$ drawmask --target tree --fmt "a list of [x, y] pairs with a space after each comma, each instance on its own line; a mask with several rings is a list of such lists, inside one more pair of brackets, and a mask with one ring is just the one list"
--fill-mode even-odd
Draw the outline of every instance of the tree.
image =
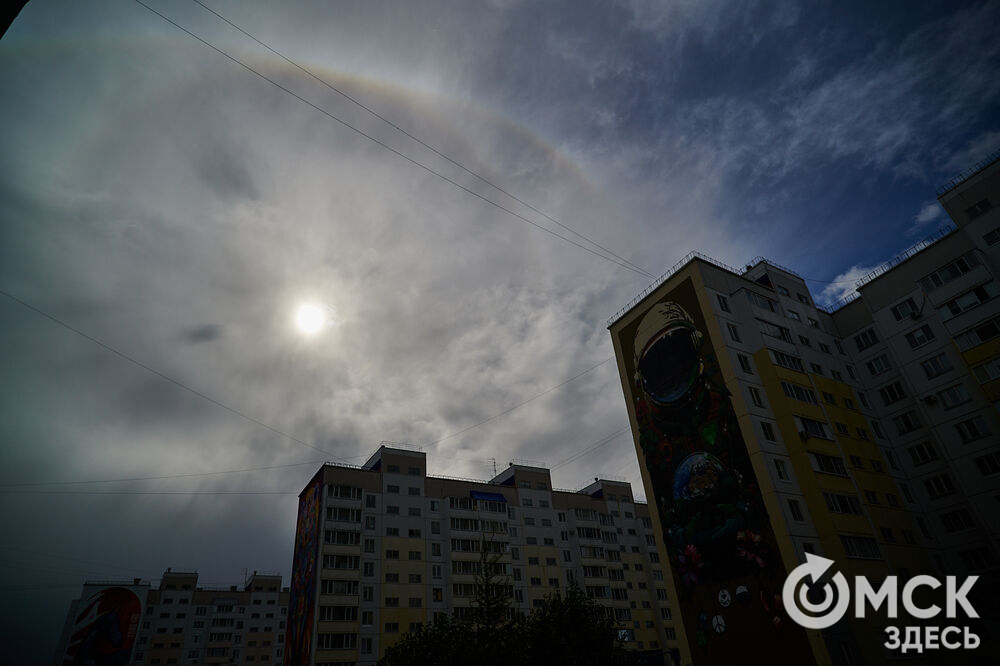
[[622, 647], [616, 622], [609, 618], [605, 609], [589, 598], [574, 584], [564, 595], [558, 593], [548, 596], [526, 619], [509, 613], [511, 589], [503, 567], [488, 549], [484, 538], [476, 584], [476, 599], [471, 613], [463, 620], [444, 619], [407, 635], [387, 650], [379, 665], [384, 666], [413, 666], [433, 663], [442, 666], [536, 664], [563, 666], [622, 666], [638, 663], [633, 655]]
[[519, 663], [576, 666], [613, 666], [637, 663], [633, 654], [625, 649], [618, 637], [618, 624], [608, 616], [607, 610], [588, 597], [574, 583], [563, 596], [557, 592], [545, 599], [540, 607], [536, 607], [521, 628], [520, 642], [524, 646], [520, 651]]

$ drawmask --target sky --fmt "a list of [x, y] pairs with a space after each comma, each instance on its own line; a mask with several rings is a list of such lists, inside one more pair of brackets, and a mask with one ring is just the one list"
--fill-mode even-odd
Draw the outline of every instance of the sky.
[[[23, 664], [50, 660], [68, 607], [85, 579], [157, 578], [168, 567], [198, 569], [203, 584], [239, 584], [246, 570], [290, 572], [297, 494], [325, 459], [361, 465], [382, 440], [423, 447], [431, 474], [485, 479], [514, 459], [551, 466], [554, 486], [576, 490], [596, 476], [625, 478], [643, 496], [633, 445], [626, 433], [627, 415], [606, 320], [693, 249], [736, 267], [759, 255], [800, 272], [823, 303], [853, 292], [853, 280], [948, 223], [934, 195], [938, 185], [1000, 148], [1000, 4], [985, 2], [732, 2], [683, 0], [291, 3], [43, 2], [31, 0], [0, 41], [0, 441], [0, 639]], [[292, 318], [302, 302], [321, 303], [331, 319], [318, 335], [302, 335]]]

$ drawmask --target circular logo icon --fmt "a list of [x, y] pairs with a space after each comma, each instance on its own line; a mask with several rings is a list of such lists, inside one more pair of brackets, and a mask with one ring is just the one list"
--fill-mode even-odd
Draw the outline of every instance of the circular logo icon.
[[724, 588], [718, 593], [718, 603], [724, 608], [728, 608], [732, 602], [732, 598], [730, 593], [728, 589]]
[[834, 561], [807, 553], [805, 563], [797, 567], [790, 573], [783, 586], [783, 598], [788, 616], [798, 624], [808, 629], [823, 629], [831, 626], [843, 617], [849, 606], [849, 586], [843, 574], [839, 572], [834, 575], [832, 579], [837, 588], [836, 603], [834, 603], [835, 594], [829, 583], [825, 583], [822, 588], [824, 599], [818, 603], [812, 603], [808, 598], [809, 586], [804, 584], [799, 588], [799, 583], [810, 577], [814, 585]]
[[712, 620], [712, 625], [717, 634], [721, 634], [725, 632], [726, 628], [726, 624], [724, 619], [722, 615], [715, 615]]

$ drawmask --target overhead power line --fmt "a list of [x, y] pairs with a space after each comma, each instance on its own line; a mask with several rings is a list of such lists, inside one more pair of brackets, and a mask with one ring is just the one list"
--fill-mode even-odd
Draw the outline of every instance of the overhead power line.
[[590, 446], [557, 464], [548, 469], [552, 471], [566, 465], [594, 452], [616, 439], [631, 428], [627, 426], [603, 438], [593, 445]]
[[39, 482], [26, 482], [11, 484], [0, 484], [0, 488], [14, 488], [48, 486], [97, 484], [123, 482], [129, 482], [170, 479], [200, 477], [289, 468], [323, 463], [325, 460], [309, 461], [291, 464], [275, 465], [229, 470], [152, 476], [130, 477], [124, 477], [105, 479], [49, 481]]
[[324, 86], [435, 154], [488, 186], [510, 198], [577, 237], [593, 245], [653, 280], [654, 275], [585, 235], [580, 233], [502, 187], [432, 146], [378, 112], [275, 49], [199, 0], [193, 0], [200, 6], [264, 48]]
[[609, 262], [648, 278], [655, 278], [652, 274], [594, 250], [552, 230], [483, 195], [400, 151], [329, 112], [286, 87], [187, 29], [140, 0], [133, 0], [138, 4], [162, 19], [223, 56], [334, 121], [360, 135], [399, 157], [492, 206], [549, 234]]
[[271, 426], [228, 405], [217, 400], [158, 370], [111, 346], [56, 317], [38, 308], [1, 289], [0, 294], [75, 333], [87, 339], [122, 359], [143, 369], [178, 387], [199, 397], [214, 405], [269, 431], [293, 442], [330, 456], [334, 459], [339, 458], [334, 454]]

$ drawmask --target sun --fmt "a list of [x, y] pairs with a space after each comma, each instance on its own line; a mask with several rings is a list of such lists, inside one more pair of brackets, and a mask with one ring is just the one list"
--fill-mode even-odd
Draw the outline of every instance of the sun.
[[295, 321], [298, 328], [301, 332], [307, 335], [315, 335], [324, 328], [327, 319], [325, 309], [323, 307], [313, 303], [306, 303], [299, 306], [295, 315]]

